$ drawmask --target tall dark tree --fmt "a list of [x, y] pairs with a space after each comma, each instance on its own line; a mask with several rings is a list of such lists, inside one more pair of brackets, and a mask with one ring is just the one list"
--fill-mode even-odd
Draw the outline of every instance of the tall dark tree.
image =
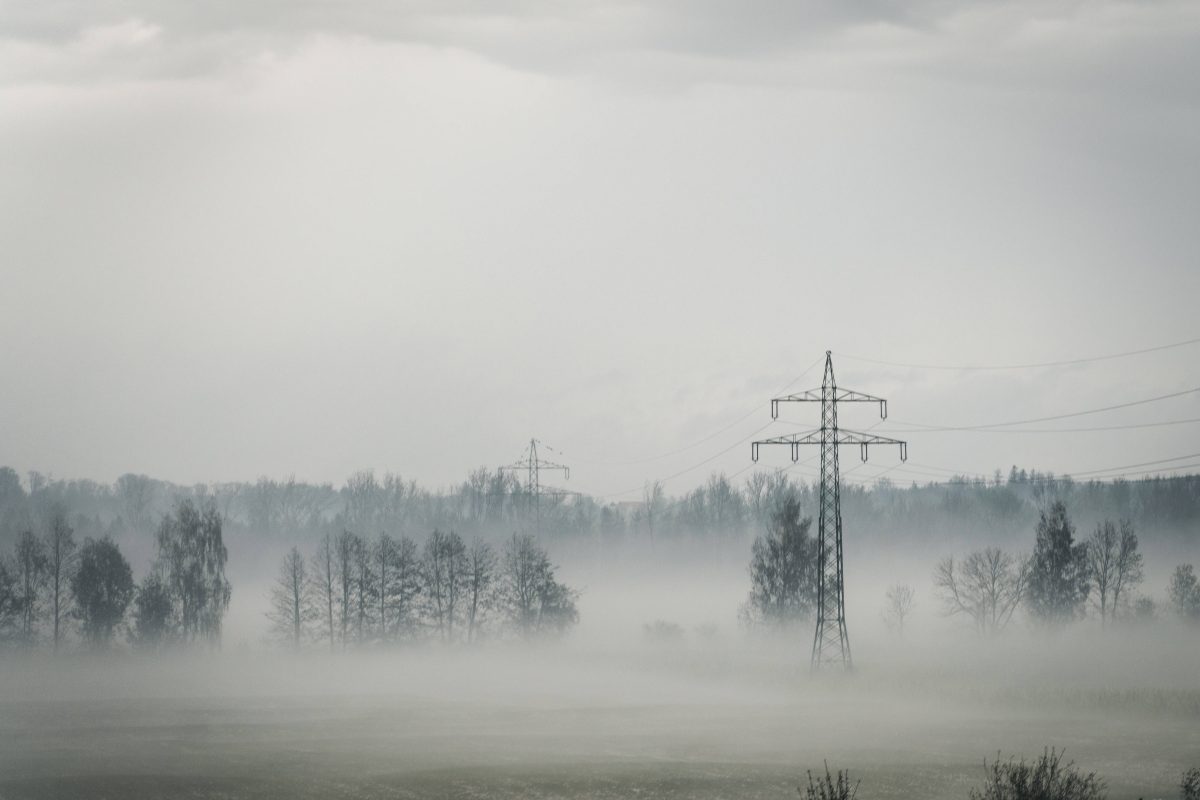
[[1087, 560], [1087, 544], [1074, 542], [1075, 529], [1062, 502], [1057, 500], [1048, 509], [1041, 512], [1036, 531], [1036, 541], [1030, 564], [1027, 603], [1032, 616], [1043, 623], [1060, 624], [1076, 619], [1082, 615], [1090, 587]]
[[377, 585], [376, 598], [379, 605], [378, 624], [381, 639], [386, 640], [400, 639], [412, 634], [418, 626], [423, 577], [420, 558], [416, 544], [406, 536], [396, 540], [383, 534], [375, 547], [375, 558], [376, 566], [373, 577]]
[[68, 523], [65, 509], [60, 506], [53, 511], [45, 541], [45, 548], [47, 556], [47, 582], [54, 649], [57, 653], [65, 633], [65, 623], [71, 612], [70, 582], [77, 565], [77, 548], [72, 527]]
[[270, 592], [271, 608], [268, 614], [274, 634], [297, 650], [307, 637], [310, 624], [317, 611], [314, 606], [312, 589], [305, 560], [297, 548], [293, 547], [283, 558], [278, 577]]
[[125, 614], [134, 593], [134, 584], [129, 564], [113, 541], [107, 537], [98, 540], [87, 538], [80, 551], [79, 567], [72, 579], [71, 585], [76, 615], [79, 619], [81, 630], [87, 642], [94, 648], [105, 648], [111, 643], [116, 631], [124, 620]]
[[509, 624], [520, 635], [527, 638], [563, 634], [579, 620], [575, 601], [578, 593], [556, 580], [554, 567], [545, 551], [532, 536], [514, 534], [505, 546], [500, 577], [500, 593]]
[[978, 632], [987, 635], [994, 635], [1004, 630], [1012, 620], [1016, 610], [1026, 595], [1029, 577], [1029, 561], [1015, 557], [997, 548], [986, 548], [971, 553], [960, 561], [950, 557], [942, 560], [935, 569], [934, 578], [935, 590], [947, 616], [961, 615], [970, 619]]
[[1087, 563], [1090, 583], [1094, 591], [1096, 608], [1100, 615], [1102, 626], [1114, 619], [1120, 607], [1121, 600], [1142, 580], [1142, 556], [1138, 550], [1138, 540], [1130, 520], [1122, 520], [1119, 525], [1109, 520], [1098, 523], [1092, 536], [1087, 542]]
[[138, 586], [133, 602], [133, 621], [132, 638], [135, 645], [146, 650], [157, 650], [173, 642], [178, 632], [174, 601], [171, 590], [166, 580], [157, 572], [152, 572]]
[[1189, 564], [1182, 564], [1175, 569], [1168, 587], [1168, 598], [1172, 608], [1181, 619], [1189, 622], [1200, 623], [1200, 582], [1197, 578], [1193, 565]]
[[18, 594], [16, 588], [17, 584], [7, 559], [0, 557], [0, 643], [9, 642], [17, 639], [20, 628], [19, 623], [19, 611]]
[[343, 647], [347, 646], [350, 640], [354, 618], [355, 598], [357, 587], [357, 575], [355, 565], [356, 555], [362, 545], [361, 539], [349, 530], [344, 530], [333, 540], [333, 554], [337, 579], [337, 589], [339, 636]]
[[446, 642], [453, 641], [455, 636], [455, 625], [463, 611], [468, 568], [466, 545], [456, 532], [445, 532], [435, 529], [426, 541], [422, 557], [422, 571], [428, 615], [440, 638]]
[[335, 604], [337, 599], [336, 578], [337, 574], [333, 537], [327, 532], [319, 542], [318, 548], [313, 558], [311, 572], [314, 597], [318, 606], [324, 635], [327, 636], [331, 651], [336, 647], [338, 629], [335, 622]]
[[355, 536], [353, 562], [355, 598], [355, 637], [361, 643], [366, 640], [371, 627], [376, 606], [372, 597], [372, 587], [374, 583], [374, 564], [372, 556], [372, 549], [363, 538]]
[[490, 545], [476, 537], [470, 546], [466, 555], [466, 605], [465, 617], [468, 643], [476, 641], [479, 637], [490, 611], [494, 608], [497, 566], [498, 562], [494, 551]]
[[16, 544], [14, 561], [18, 607], [20, 615], [19, 640], [27, 646], [31, 646], [36, 642], [38, 625], [41, 615], [43, 594], [48, 572], [48, 562], [44, 542], [28, 530], [21, 534]]
[[397, 543], [392, 537], [382, 532], [370, 551], [374, 564], [372, 590], [372, 598], [376, 608], [375, 612], [378, 639], [385, 641], [389, 638], [391, 630], [390, 625], [391, 611], [390, 606], [391, 588], [395, 578], [393, 569], [397, 554]]
[[751, 589], [743, 614], [748, 621], [773, 626], [783, 626], [809, 618], [815, 609], [817, 590], [817, 543], [809, 535], [812, 517], [803, 517], [799, 500], [794, 496], [785, 497], [771, 515], [767, 535], [757, 537], [752, 546], [752, 556], [750, 565]]
[[228, 555], [222, 537], [222, 519], [213, 502], [209, 501], [199, 506], [187, 499], [177, 502], [174, 512], [163, 519], [158, 532], [159, 564], [178, 608], [181, 638], [188, 643], [202, 638], [212, 645], [219, 644], [222, 621], [230, 600], [231, 587], [224, 574]]

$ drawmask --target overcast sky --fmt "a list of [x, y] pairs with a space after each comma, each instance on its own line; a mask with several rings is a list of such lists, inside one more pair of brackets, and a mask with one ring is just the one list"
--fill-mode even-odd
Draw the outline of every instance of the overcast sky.
[[[357, 467], [396, 471], [437, 486], [459, 480], [473, 467], [511, 462], [534, 434], [573, 467], [569, 488], [610, 495], [717, 457], [667, 484], [678, 493], [718, 468], [732, 474], [748, 466], [750, 436], [770, 421], [767, 400], [832, 348], [840, 383], [890, 398], [894, 421], [954, 426], [1001, 422], [1094, 408], [1200, 387], [1200, 345], [1067, 368], [966, 372], [887, 367], [848, 356], [907, 363], [1014, 364], [1101, 355], [1200, 337], [1200, 4], [1193, 2], [769, 2], [686, 0], [647, 5], [612, 2], [183, 2], [179, 0], [0, 0], [0, 464], [108, 481], [129, 470], [186, 483], [288, 475], [338, 483]], [[1065, 434], [915, 433], [909, 436], [913, 464], [985, 472], [1014, 463], [1064, 472], [1096, 469], [1200, 452], [1200, 424]], [[1200, 394], [1045, 426], [1103, 426], [1200, 417]], [[818, 424], [817, 408], [795, 407], [760, 437]], [[863, 429], [877, 421], [871, 408], [844, 408], [841, 423]], [[853, 475], [862, 480], [897, 462], [882, 451]], [[819, 365], [791, 388], [820, 384]]]

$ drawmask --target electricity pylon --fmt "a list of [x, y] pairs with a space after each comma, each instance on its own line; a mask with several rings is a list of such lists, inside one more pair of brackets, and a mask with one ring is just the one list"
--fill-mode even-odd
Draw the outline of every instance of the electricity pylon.
[[[540, 536], [541, 531], [540, 514], [540, 498], [542, 493], [539, 472], [543, 470], [556, 471], [563, 471], [565, 479], [569, 479], [569, 467], [540, 459], [537, 452], [538, 440], [531, 438], [528, 449], [517, 461], [512, 464], [500, 467], [498, 471], [525, 471], [527, 475], [526, 489], [528, 500], [532, 507], [532, 512], [535, 522], [535, 533]], [[559, 490], [552, 490], [556, 494], [568, 494]]]
[[862, 461], [868, 460], [868, 446], [875, 444], [899, 445], [901, 461], [907, 459], [907, 443], [899, 440], [838, 428], [837, 405], [848, 402], [878, 402], [882, 420], [887, 418], [887, 400], [875, 396], [837, 387], [832, 366], [831, 352], [827, 351], [823, 382], [820, 388], [772, 399], [771, 404], [772, 419], [777, 419], [779, 402], [821, 402], [821, 428], [807, 433], [788, 435], [752, 442], [752, 460], [757, 462], [760, 445], [790, 445], [792, 462], [798, 461], [800, 446], [819, 444], [821, 465], [819, 498], [817, 616], [810, 666], [815, 671], [826, 665], [839, 665], [848, 670], [853, 667], [845, 617], [842, 529], [838, 445], [859, 444]]

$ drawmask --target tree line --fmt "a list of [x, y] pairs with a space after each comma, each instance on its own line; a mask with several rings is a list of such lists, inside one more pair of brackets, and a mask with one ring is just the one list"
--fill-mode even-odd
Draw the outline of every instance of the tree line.
[[[1059, 627], [1086, 617], [1091, 610], [1104, 628], [1118, 620], [1149, 620], [1158, 613], [1155, 601], [1136, 592], [1144, 580], [1143, 561], [1134, 524], [1129, 520], [1099, 520], [1088, 538], [1080, 540], [1063, 500], [1052, 500], [1038, 514], [1032, 553], [1024, 557], [993, 546], [960, 557], [947, 556], [933, 568], [932, 584], [944, 615], [965, 617], [980, 634], [991, 635], [1006, 629], [1020, 609], [1036, 624]], [[812, 518], [803, 516], [799, 496], [787, 496], [772, 514], [767, 531], [753, 542], [749, 567], [751, 589], [741, 614], [747, 623], [778, 627], [810, 620], [816, 608], [819, 567], [818, 541], [811, 534]], [[1176, 567], [1167, 588], [1168, 607], [1181, 619], [1200, 625], [1200, 582], [1191, 563]], [[914, 605], [915, 590], [905, 584], [888, 588], [884, 616], [889, 625], [901, 630]]]
[[221, 623], [230, 600], [231, 588], [224, 575], [227, 553], [223, 540], [221, 519], [215, 508], [183, 500], [161, 520], [156, 532], [157, 556], [142, 583], [135, 583], [132, 568], [116, 542], [109, 536], [77, 538], [64, 508], [58, 505], [49, 512], [40, 534], [31, 527], [18, 536], [12, 553], [0, 558], [0, 643], [26, 650], [45, 645], [57, 653], [65, 643], [77, 643], [92, 649], [107, 649], [123, 637], [138, 647], [157, 647], [169, 642], [220, 642]]
[[370, 541], [346, 529], [336, 535], [326, 534], [307, 558], [294, 546], [284, 556], [270, 594], [271, 608], [268, 614], [273, 638], [296, 649], [312, 643], [327, 643], [331, 649], [382, 645], [405, 641], [472, 642], [507, 634], [528, 638], [562, 635], [577, 622], [576, 591], [561, 583], [545, 549], [530, 535], [513, 534], [500, 549], [477, 537], [468, 544], [459, 534], [434, 529], [420, 546], [407, 536], [395, 538], [385, 533]]
[[[315, 543], [331, 528], [415, 535], [436, 529], [499, 539], [513, 530], [528, 528], [534, 504], [528, 492], [513, 474], [485, 468], [475, 469], [459, 484], [436, 492], [400, 475], [358, 471], [339, 486], [287, 478], [183, 486], [128, 473], [112, 484], [83, 480], [58, 480], [33, 472], [23, 481], [13, 469], [0, 469], [0, 544], [5, 546], [50, 507], [60, 505], [70, 510], [72, 527], [81, 535], [112, 538], [153, 533], [156, 520], [182, 498], [216, 506], [229, 535]], [[953, 534], [964, 526], [1018, 535], [1036, 522], [1040, 509], [1053, 497], [1069, 502], [1088, 523], [1105, 518], [1128, 519], [1142, 530], [1193, 530], [1200, 519], [1200, 476], [1086, 482], [1013, 467], [1006, 476], [998, 471], [991, 479], [960, 477], [901, 486], [884, 478], [867, 487], [848, 482], [841, 487], [845, 523], [867, 538], [899, 529], [930, 535]], [[660, 482], [648, 481], [640, 495], [616, 502], [601, 502], [587, 495], [547, 494], [541, 497], [543, 529], [563, 538], [654, 542], [658, 540], [722, 539], [739, 543], [763, 530], [784, 496], [796, 495], [807, 505], [815, 503], [816, 486], [782, 471], [755, 471], [739, 482], [717, 472], [697, 486], [671, 497]]]

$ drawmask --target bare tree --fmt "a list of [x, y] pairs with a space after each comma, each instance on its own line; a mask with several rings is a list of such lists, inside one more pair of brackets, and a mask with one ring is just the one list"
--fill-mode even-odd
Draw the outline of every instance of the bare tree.
[[1192, 564], [1182, 564], [1177, 566], [1172, 575], [1168, 588], [1168, 598], [1171, 606], [1181, 619], [1195, 623], [1200, 623], [1200, 581], [1197, 577]]
[[543, 635], [563, 633], [579, 619], [575, 603], [577, 592], [556, 581], [554, 569], [545, 550], [529, 535], [521, 536], [514, 534], [504, 550], [500, 589], [509, 622], [518, 633], [526, 638]]
[[49, 596], [54, 651], [57, 652], [65, 632], [65, 623], [71, 611], [71, 603], [70, 582], [77, 564], [76, 545], [73, 534], [73, 530], [68, 524], [65, 509], [59, 505], [52, 512], [49, 529], [46, 536], [45, 547], [48, 563], [47, 570], [48, 574], [47, 581]]
[[354, 597], [356, 586], [355, 556], [360, 544], [359, 538], [348, 530], [343, 530], [335, 539], [333, 545], [333, 554], [337, 580], [339, 615], [339, 634], [343, 647], [347, 646], [354, 607]]
[[392, 585], [395, 578], [393, 568], [396, 558], [397, 546], [395, 540], [385, 533], [381, 533], [371, 551], [371, 556], [374, 562], [372, 598], [376, 606], [376, 619], [378, 636], [381, 641], [387, 640], [391, 629], [389, 613]]
[[970, 618], [978, 631], [984, 634], [994, 634], [1003, 630], [1009, 623], [1025, 595], [1029, 572], [1028, 563], [996, 548], [988, 548], [970, 554], [960, 562], [948, 557], [938, 564], [934, 573], [934, 584], [948, 616], [962, 614]]
[[376, 622], [380, 640], [386, 640], [400, 637], [412, 630], [415, 620], [415, 604], [421, 589], [421, 578], [420, 561], [416, 555], [416, 545], [406, 536], [397, 541], [387, 534], [380, 534], [372, 553], [374, 568], [371, 574], [373, 588], [372, 601], [376, 607]]
[[647, 481], [643, 489], [642, 511], [647, 527], [648, 539], [652, 550], [655, 543], [655, 526], [661, 514], [665, 501], [665, 495], [661, 480]]
[[418, 621], [418, 606], [423, 583], [421, 565], [415, 542], [406, 537], [401, 537], [390, 550], [389, 571], [386, 582], [382, 584], [385, 595], [382, 602], [388, 619], [387, 625], [381, 628], [386, 636], [401, 638], [409, 634], [416, 628]]
[[1109, 519], [1097, 524], [1096, 529], [1087, 543], [1087, 567], [1095, 592], [1094, 602], [1100, 614], [1102, 626], [1115, 618], [1122, 595], [1142, 580], [1142, 556], [1138, 550], [1138, 542], [1131, 520], [1121, 520], [1119, 527]]
[[461, 604], [466, 583], [467, 565], [466, 547], [461, 538], [454, 532], [445, 533], [435, 528], [426, 542], [422, 560], [422, 571], [429, 613], [442, 640], [447, 642], [453, 640], [455, 622], [462, 611]]
[[328, 532], [321, 540], [312, 561], [312, 578], [313, 592], [323, 619], [325, 631], [328, 637], [331, 651], [336, 648], [337, 630], [334, 615], [334, 606], [336, 598], [336, 564], [333, 539]]
[[48, 560], [44, 542], [28, 530], [21, 534], [17, 542], [15, 556], [17, 599], [20, 616], [19, 639], [27, 646], [31, 646], [35, 643], [41, 609], [42, 594], [48, 577]]
[[374, 566], [372, 549], [364, 539], [355, 536], [353, 563], [355, 574], [355, 589], [357, 596], [356, 609], [356, 640], [361, 643], [365, 641], [375, 607], [372, 596], [372, 586], [374, 582], [373, 570]]
[[125, 474], [118, 478], [115, 487], [122, 501], [130, 528], [136, 532], [145, 531], [149, 526], [149, 510], [153, 502], [155, 491], [155, 486], [152, 480], [144, 475]]
[[466, 557], [467, 564], [466, 610], [467, 638], [468, 643], [477, 641], [488, 612], [495, 606], [495, 587], [497, 576], [497, 559], [494, 551], [490, 545], [477, 538], [472, 541]]
[[307, 634], [309, 624], [317, 612], [313, 605], [312, 589], [305, 560], [297, 548], [293, 547], [284, 557], [275, 583], [271, 590], [271, 609], [268, 613], [274, 633], [289, 643], [291, 647], [298, 650]]
[[904, 584], [896, 584], [887, 589], [885, 596], [884, 620], [888, 627], [902, 635], [905, 621], [911, 614], [914, 603], [915, 592], [911, 586]]

